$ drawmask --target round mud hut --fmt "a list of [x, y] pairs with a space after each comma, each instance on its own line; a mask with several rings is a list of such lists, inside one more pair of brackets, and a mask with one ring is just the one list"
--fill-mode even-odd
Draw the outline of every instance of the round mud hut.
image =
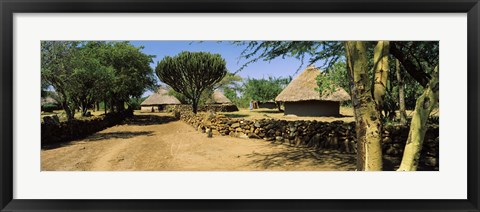
[[207, 106], [212, 108], [213, 107], [215, 111], [229, 112], [238, 111], [238, 107], [220, 91], [217, 90], [213, 92], [213, 93], [210, 100], [208, 101], [207, 102]]
[[159, 88], [156, 92], [151, 95], [141, 103], [141, 111], [144, 112], [159, 112], [163, 111], [169, 107], [169, 106], [180, 105], [181, 103], [177, 98], [171, 95], [169, 95], [167, 90], [163, 88]]
[[309, 66], [299, 75], [294, 79], [291, 82], [275, 99], [278, 102], [283, 102], [285, 107], [284, 112], [285, 115], [307, 116], [340, 116], [340, 102], [350, 100], [349, 94], [342, 88], [336, 88], [335, 91], [322, 95], [315, 89], [318, 87], [316, 77], [321, 73], [319, 69], [312, 66]]

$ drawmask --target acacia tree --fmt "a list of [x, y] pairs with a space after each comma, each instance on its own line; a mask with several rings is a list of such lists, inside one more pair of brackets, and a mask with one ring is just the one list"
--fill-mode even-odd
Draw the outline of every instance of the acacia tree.
[[103, 65], [113, 68], [113, 73], [114, 77], [110, 83], [112, 85], [111, 89], [105, 89], [106, 94], [112, 111], [120, 111], [124, 110], [124, 104], [130, 102], [130, 98], [135, 97], [139, 97], [148, 89], [153, 89], [155, 82], [153, 71], [150, 64], [155, 56], [145, 54], [141, 51], [144, 47], [136, 47], [128, 42], [89, 42], [87, 46], [100, 58]]
[[42, 87], [52, 86], [55, 91], [57, 92], [60, 103], [66, 114], [68, 122], [74, 119], [74, 114], [72, 105], [73, 101], [69, 92], [69, 84], [66, 82], [71, 79], [72, 74], [75, 68], [78, 67], [79, 60], [77, 59], [78, 51], [77, 46], [81, 44], [80, 42], [56, 41], [41, 41], [41, 71]]
[[191, 101], [193, 113], [197, 113], [199, 100], [203, 92], [222, 80], [227, 73], [226, 64], [225, 60], [218, 54], [212, 54], [205, 52], [189, 52], [185, 51], [173, 57], [168, 56], [162, 59], [157, 65], [155, 69], [157, 75], [160, 80], [168, 85], [176, 91], [182, 94]]

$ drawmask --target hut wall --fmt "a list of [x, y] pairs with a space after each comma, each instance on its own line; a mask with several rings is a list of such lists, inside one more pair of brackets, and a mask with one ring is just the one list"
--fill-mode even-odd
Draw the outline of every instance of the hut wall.
[[310, 116], [338, 116], [340, 111], [340, 103], [332, 101], [303, 101], [299, 102], [285, 102], [285, 106], [284, 115]]
[[[165, 106], [166, 105], [152, 105], [150, 106], [141, 106], [141, 112], [161, 112], [164, 110]], [[152, 110], [153, 107], [153, 111]]]
[[272, 102], [259, 102], [258, 105], [259, 108], [273, 109], [277, 109], [277, 107], [276, 103]]

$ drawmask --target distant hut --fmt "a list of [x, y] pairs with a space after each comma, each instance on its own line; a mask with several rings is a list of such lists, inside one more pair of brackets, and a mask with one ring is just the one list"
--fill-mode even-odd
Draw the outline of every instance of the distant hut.
[[159, 112], [165, 110], [167, 106], [176, 105], [180, 105], [181, 103], [177, 98], [171, 95], [169, 95], [167, 90], [163, 88], [159, 88], [156, 92], [151, 95], [141, 103], [141, 111], [146, 112]]
[[57, 110], [61, 109], [61, 107], [58, 101], [54, 99], [54, 98], [50, 96], [46, 96], [41, 98], [41, 110], [47, 112], [52, 112], [53, 110]]
[[217, 111], [229, 112], [238, 111], [238, 107], [220, 91], [217, 90], [213, 92], [213, 93], [210, 100], [208, 102], [207, 100], [207, 105], [219, 108], [221, 109], [214, 109]]
[[42, 97], [41, 100], [41, 106], [47, 105], [49, 104], [54, 105], [58, 105], [58, 103], [55, 99], [50, 96], [46, 96], [48, 97]]
[[279, 102], [284, 102], [284, 108], [285, 106], [284, 115], [311, 116], [338, 116], [340, 113], [340, 102], [350, 100], [349, 94], [343, 89], [339, 87], [334, 91], [324, 95], [320, 95], [320, 93], [314, 89], [318, 87], [316, 80], [316, 77], [320, 74], [320, 70], [312, 66], [309, 66], [298, 76], [274, 99]]
[[218, 91], [214, 91], [212, 95], [212, 98], [206, 103], [210, 104], [225, 105], [233, 104], [231, 100], [226, 97], [222, 92]]

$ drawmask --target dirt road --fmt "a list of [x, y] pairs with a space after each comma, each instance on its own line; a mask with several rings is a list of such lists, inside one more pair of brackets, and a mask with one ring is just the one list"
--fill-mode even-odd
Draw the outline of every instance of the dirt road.
[[209, 139], [205, 134], [195, 131], [192, 127], [181, 121], [177, 121], [168, 116], [159, 114], [138, 114], [133, 118], [128, 120], [122, 125], [118, 125], [96, 133], [82, 140], [75, 141], [59, 146], [48, 147], [41, 150], [41, 166], [43, 171], [68, 170], [104, 171], [109, 170], [123, 171], [140, 170], [144, 171], [149, 170], [165, 171], [172, 170], [203, 170], [207, 171], [222, 170], [274, 170], [278, 171], [291, 170], [353, 170], [355, 166], [355, 159], [353, 155], [318, 153], [308, 149], [291, 147], [281, 144], [274, 144], [261, 140], [236, 138], [225, 136], [215, 136]]

